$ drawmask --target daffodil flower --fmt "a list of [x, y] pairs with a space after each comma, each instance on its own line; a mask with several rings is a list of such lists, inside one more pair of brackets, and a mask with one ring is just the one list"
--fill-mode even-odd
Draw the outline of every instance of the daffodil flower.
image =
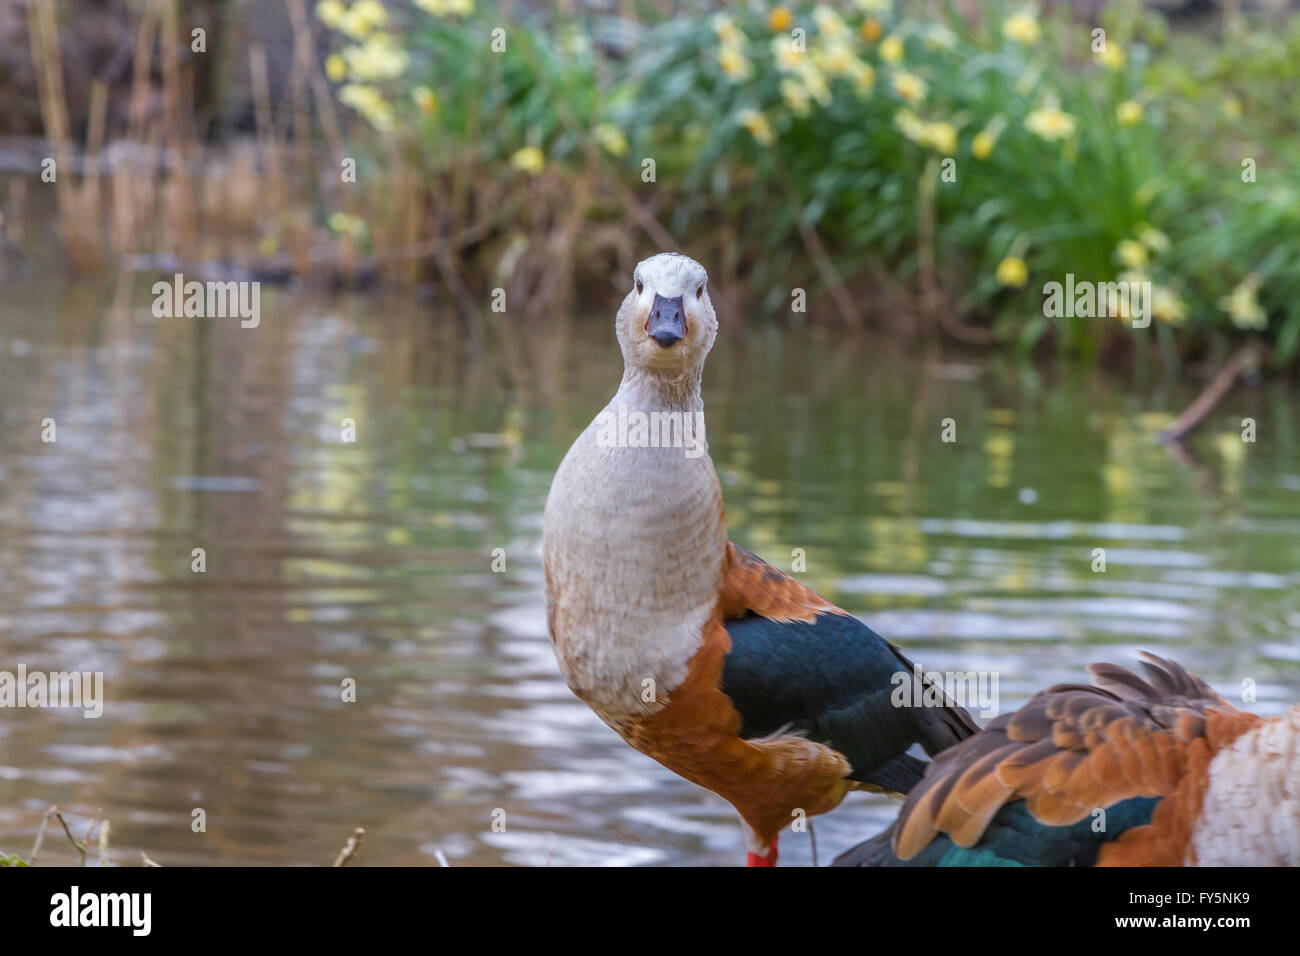
[[1028, 282], [1028, 273], [1027, 266], [1023, 259], [1015, 256], [1008, 256], [1000, 261], [996, 269], [995, 277], [999, 283], [1004, 286], [1018, 288], [1022, 287]]
[[737, 121], [747, 129], [756, 141], [763, 146], [769, 146], [773, 143], [775, 138], [771, 126], [762, 113], [749, 107], [738, 112]]
[[1260, 283], [1260, 279], [1252, 274], [1242, 281], [1229, 295], [1218, 300], [1219, 307], [1228, 312], [1234, 324], [1241, 329], [1261, 330], [1267, 327], [1267, 315], [1258, 301], [1257, 294]]
[[1118, 244], [1115, 254], [1117, 260], [1126, 268], [1135, 270], [1144, 268], [1147, 264], [1148, 258], [1146, 247], [1136, 240], [1125, 239]]
[[793, 24], [793, 15], [787, 8], [778, 6], [772, 9], [769, 15], [767, 23], [770, 30], [774, 32], [781, 33], [789, 31]]
[[1032, 14], [1025, 12], [1019, 12], [1009, 17], [1004, 21], [1002, 29], [1003, 36], [1007, 39], [1023, 45], [1031, 45], [1037, 43], [1041, 36], [1041, 32], [1037, 21]]
[[520, 149], [511, 157], [511, 166], [531, 176], [539, 174], [545, 168], [545, 156], [540, 148], [533, 146], [528, 146]]
[[1072, 116], [1063, 112], [1052, 103], [1030, 113], [1025, 120], [1025, 126], [1033, 133], [1046, 140], [1053, 141], [1063, 139], [1073, 134], [1075, 127], [1075, 122]]
[[927, 85], [922, 79], [914, 74], [904, 71], [899, 71], [893, 75], [892, 86], [895, 93], [903, 99], [909, 102], [919, 102], [925, 98], [927, 91]]
[[1117, 120], [1121, 126], [1126, 127], [1135, 125], [1142, 120], [1143, 108], [1141, 104], [1132, 100], [1127, 100], [1120, 103], [1116, 109]]

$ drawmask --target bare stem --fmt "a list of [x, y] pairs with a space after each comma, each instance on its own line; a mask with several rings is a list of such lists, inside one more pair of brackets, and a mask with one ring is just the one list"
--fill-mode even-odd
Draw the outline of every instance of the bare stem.
[[341, 867], [347, 864], [356, 854], [365, 835], [365, 829], [357, 827], [345, 845], [332, 865], [334, 867]]

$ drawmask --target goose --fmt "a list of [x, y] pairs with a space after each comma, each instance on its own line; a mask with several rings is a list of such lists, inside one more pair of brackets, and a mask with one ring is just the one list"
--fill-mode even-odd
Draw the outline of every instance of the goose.
[[937, 754], [977, 731], [972, 718], [939, 690], [925, 697], [930, 706], [895, 707], [890, 699], [899, 677], [916, 672], [911, 662], [870, 628], [796, 580], [728, 540], [720, 485], [708, 452], [700, 385], [704, 364], [718, 331], [704, 267], [684, 254], [662, 253], [639, 262], [614, 324], [624, 361], [622, 381], [612, 399], [575, 440], [556, 471], [544, 510], [543, 557], [548, 629], [560, 670], [571, 690], [631, 746], [680, 776], [727, 799], [741, 817], [749, 866], [775, 866], [780, 831], [792, 822], [830, 811], [853, 789], [903, 795], [919, 782], [926, 763], [917, 754]]
[[1034, 696], [1020, 710], [995, 718], [984, 730], [935, 757], [888, 830], [836, 857], [836, 866], [1185, 866], [1300, 865], [1300, 705], [1271, 719], [1238, 710], [1177, 663], [1143, 651], [1145, 677], [1114, 664], [1091, 664], [1092, 685], [1058, 684]]

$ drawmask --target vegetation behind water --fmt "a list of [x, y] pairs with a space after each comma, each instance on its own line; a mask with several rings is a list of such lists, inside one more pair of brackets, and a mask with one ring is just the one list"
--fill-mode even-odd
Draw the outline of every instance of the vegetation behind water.
[[[391, 8], [372, 0], [287, 0], [292, 80], [279, 89], [256, 37], [225, 43], [224, 76], [248, 74], [255, 145], [233, 145], [231, 128], [207, 129], [193, 103], [197, 56], [182, 9], [165, 0], [135, 6], [138, 65], [131, 90], [96, 89], [83, 132], [70, 123], [61, 92], [56, 1], [33, 0], [30, 22], [47, 131], [57, 144], [85, 138], [88, 165], [58, 182], [68, 260], [94, 270], [159, 252], [180, 262], [233, 262], [266, 277], [300, 275], [328, 282], [435, 282], [472, 317], [498, 288], [516, 313], [571, 306], [578, 285], [622, 282], [636, 260], [655, 248], [685, 248], [710, 266], [720, 306], [742, 320], [768, 315], [1029, 348], [1047, 342], [1073, 352], [1176, 359], [1218, 354], [1231, 340], [1259, 336], [1282, 364], [1300, 349], [1300, 136], [1291, 93], [1300, 70], [1300, 21], [1223, 14], [1175, 29], [1164, 16], [1129, 1], [1106, 5], [1094, 24], [1061, 4], [1048, 16], [1034, 4], [762, 3], [622, 4], [617, 11], [540, 13], [473, 0], [423, 0]], [[1125, 321], [1044, 316], [1043, 286], [1072, 276], [1087, 282], [1149, 281], [1154, 327], [1136, 331]], [[127, 163], [111, 146], [124, 140], [170, 151], [164, 164]], [[160, 76], [162, 106], [151, 113], [149, 77]], [[201, 139], [226, 142], [214, 156]]]

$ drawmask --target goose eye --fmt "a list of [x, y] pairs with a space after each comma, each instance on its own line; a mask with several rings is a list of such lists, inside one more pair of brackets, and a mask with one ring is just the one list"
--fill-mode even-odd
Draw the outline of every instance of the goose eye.
[[638, 277], [635, 282], [636, 290], [638, 294], [643, 293], [643, 284], [642, 280]]
[[703, 297], [705, 287], [705, 283], [700, 283], [696, 290], [696, 294], [697, 298]]

